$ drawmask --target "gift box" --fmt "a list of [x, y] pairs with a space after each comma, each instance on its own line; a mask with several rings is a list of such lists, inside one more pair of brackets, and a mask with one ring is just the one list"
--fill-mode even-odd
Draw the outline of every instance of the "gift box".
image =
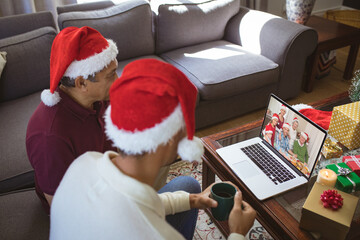
[[355, 149], [360, 147], [360, 101], [352, 103], [335, 107], [334, 107], [330, 122], [329, 129], [329, 134], [340, 142], [349, 149]]
[[321, 239], [333, 239], [340, 240], [345, 238], [350, 228], [351, 223], [358, 203], [358, 198], [352, 195], [338, 191], [343, 199], [343, 203], [342, 207], [337, 210], [333, 210], [330, 208], [325, 208], [320, 198], [324, 191], [331, 189], [335, 189], [315, 182], [314, 185], [305, 202], [302, 209], [302, 213], [300, 221], [300, 228], [321, 236]]
[[336, 188], [344, 192], [350, 193], [356, 191], [360, 190], [360, 178], [356, 173], [351, 171], [350, 167], [345, 164], [347, 163], [341, 162], [343, 163], [333, 164], [327, 165], [326, 168], [333, 170], [338, 175], [336, 184], [335, 185]]
[[357, 155], [353, 156], [344, 156], [342, 159], [343, 162], [347, 164], [346, 165], [350, 167], [350, 169], [354, 172], [359, 176], [360, 176], [360, 155]]
[[327, 159], [334, 158], [338, 158], [342, 156], [343, 152], [342, 148], [335, 142], [331, 141], [328, 137], [325, 141], [321, 152], [323, 156]]

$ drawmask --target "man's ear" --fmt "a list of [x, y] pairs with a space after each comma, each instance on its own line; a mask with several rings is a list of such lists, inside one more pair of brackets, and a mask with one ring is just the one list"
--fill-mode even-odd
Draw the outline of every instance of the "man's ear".
[[86, 79], [85, 79], [81, 76], [80, 76], [76, 78], [75, 81], [75, 88], [82, 91], [86, 91], [87, 89], [87, 84]]

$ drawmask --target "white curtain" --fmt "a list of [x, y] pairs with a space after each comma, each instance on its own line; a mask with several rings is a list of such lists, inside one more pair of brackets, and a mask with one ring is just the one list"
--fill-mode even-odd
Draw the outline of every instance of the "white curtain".
[[0, 0], [0, 17], [13, 15], [20, 14], [30, 13], [42, 11], [49, 11], [53, 12], [54, 16], [56, 16], [56, 7], [59, 6], [70, 4], [77, 3], [77, 0]]

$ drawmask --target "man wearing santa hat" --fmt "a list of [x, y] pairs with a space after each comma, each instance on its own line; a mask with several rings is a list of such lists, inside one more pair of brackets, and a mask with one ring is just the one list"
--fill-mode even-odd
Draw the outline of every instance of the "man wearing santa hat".
[[[194, 136], [195, 128], [195, 109], [197, 90], [184, 74], [170, 64], [153, 59], [144, 59], [132, 62], [125, 67], [121, 77], [113, 83], [110, 89], [110, 105], [105, 112], [105, 126], [107, 136], [113, 141], [119, 152], [108, 151], [104, 153], [94, 152], [87, 152], [76, 159], [69, 168], [55, 194], [51, 210], [51, 218], [50, 239], [116, 239], [192, 239], [195, 226], [198, 208], [216, 207], [218, 203], [209, 197], [210, 187], [199, 193], [190, 193], [183, 191], [191, 185], [199, 186], [198, 182], [188, 177], [181, 177], [174, 187], [170, 187], [175, 179], [166, 184], [172, 192], [157, 193], [152, 186], [160, 169], [174, 162], [178, 155], [186, 161], [200, 160], [204, 150], [201, 141]], [[242, 239], [252, 225], [256, 214], [249, 204], [243, 201], [239, 190], [235, 197], [233, 209], [229, 217], [230, 239]], [[182, 217], [170, 225], [165, 219], [166, 214], [175, 214]]]
[[106, 39], [97, 31], [89, 27], [68, 27], [61, 31], [54, 40], [51, 51], [50, 62], [50, 89], [42, 92], [41, 97], [42, 101], [33, 114], [28, 124], [26, 139], [27, 154], [31, 164], [35, 171], [36, 192], [42, 201], [44, 208], [48, 213], [52, 197], [68, 167], [75, 158], [88, 151], [95, 151], [104, 152], [111, 149], [116, 150], [105, 136], [103, 115], [108, 104], [110, 86], [118, 77], [116, 71], [118, 65], [116, 58], [118, 51], [116, 44], [111, 39]]
[[291, 150], [293, 147], [294, 142], [297, 138], [297, 133], [298, 135], [297, 129], [299, 125], [299, 121], [297, 117], [294, 117], [292, 123], [292, 125], [289, 132], [290, 138], [289, 146]]
[[289, 149], [290, 151], [289, 144], [289, 136], [290, 124], [286, 122], [285, 122], [282, 127], [282, 130], [276, 134], [275, 139], [275, 147], [284, 157], [288, 158], [289, 156]]
[[301, 132], [300, 137], [300, 138], [295, 141], [294, 142], [293, 149], [292, 151], [299, 160], [303, 163], [308, 163], [309, 156], [307, 148], [307, 145], [309, 141], [309, 137], [307, 133], [305, 132]]

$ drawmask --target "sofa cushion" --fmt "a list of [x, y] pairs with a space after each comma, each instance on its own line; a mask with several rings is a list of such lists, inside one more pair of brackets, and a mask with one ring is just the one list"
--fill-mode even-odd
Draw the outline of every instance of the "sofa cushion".
[[0, 239], [5, 239], [9, 240], [14, 239], [33, 239], [42, 240], [49, 239], [49, 235], [50, 219], [43, 209], [34, 189], [15, 192], [0, 196], [0, 222], [1, 224]]
[[112, 7], [100, 10], [81, 12], [67, 12], [59, 15], [58, 20], [60, 30], [61, 29], [71, 26], [79, 27], [88, 26], [98, 30], [105, 38], [109, 38], [116, 42], [119, 52], [117, 57], [118, 61], [140, 56], [154, 54], [155, 48], [154, 37], [152, 31], [152, 14], [149, 3], [145, 0], [136, 0], [132, 1], [124, 1]]
[[0, 51], [4, 51], [7, 52], [7, 63], [0, 78], [0, 102], [6, 101], [25, 96], [49, 87], [49, 76], [50, 72], [49, 68], [50, 64], [50, 54], [52, 43], [57, 33], [55, 29], [51, 27], [45, 27], [8, 38], [0, 39]]
[[189, 46], [205, 42], [219, 40], [223, 38], [226, 25], [229, 19], [235, 15], [239, 11], [240, 5], [240, 0], [224, 0], [220, 1], [216, 0], [197, 0], [193, 1], [183, 0], [165, 0], [151, 1], [152, 10], [156, 13], [155, 25], [156, 39], [156, 52], [161, 53], [178, 48]]
[[199, 91], [201, 99], [209, 100], [228, 97], [250, 91], [271, 84], [277, 84], [279, 76], [278, 64], [260, 55], [251, 53], [244, 50], [241, 46], [230, 43], [226, 41], [215, 41], [179, 49], [161, 54], [160, 56], [184, 72], [191, 81], [195, 84]]
[[6, 57], [7, 53], [5, 52], [0, 52], [0, 77], [1, 79], [1, 75], [4, 68], [6, 64]]
[[76, 4], [70, 4], [62, 6], [58, 6], [57, 9], [57, 13], [60, 14], [67, 12], [82, 11], [89, 11], [107, 8], [115, 5], [114, 4], [112, 1], [99, 1], [97, 2], [92, 2], [80, 4], [74, 3]]
[[7, 102], [0, 103], [0, 130], [1, 134], [0, 141], [0, 181], [22, 174], [30, 172], [33, 170], [28, 160], [25, 142], [27, 125], [30, 118], [40, 101], [40, 92], [38, 92], [28, 96]]

